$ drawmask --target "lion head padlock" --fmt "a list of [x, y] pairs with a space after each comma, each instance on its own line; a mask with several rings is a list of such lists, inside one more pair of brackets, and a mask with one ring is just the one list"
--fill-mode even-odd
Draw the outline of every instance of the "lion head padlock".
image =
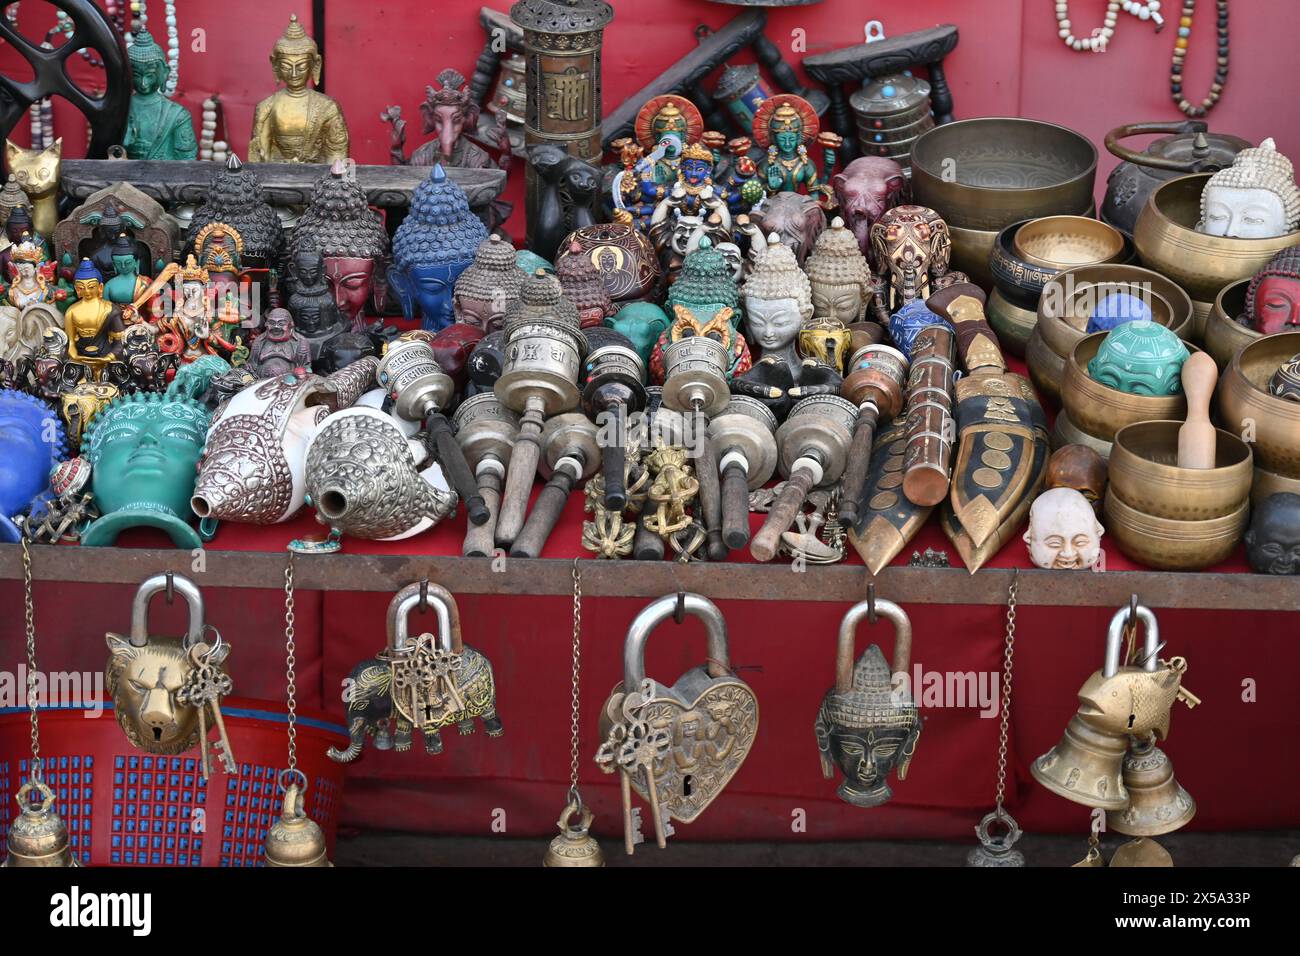
[[[221, 734], [220, 755], [228, 772], [235, 771], [220, 711], [220, 700], [233, 689], [224, 665], [231, 648], [205, 623], [203, 599], [197, 586], [187, 578], [169, 573], [152, 576], [141, 584], [133, 600], [130, 635], [105, 634], [110, 654], [105, 677], [120, 727], [134, 746], [151, 754], [179, 754], [200, 744], [203, 749], [205, 778], [207, 774], [207, 723], [209, 712]], [[148, 609], [151, 598], [160, 593], [179, 593], [189, 607], [188, 632], [180, 638], [151, 635], [148, 629]], [[216, 636], [211, 644], [205, 636], [209, 630]]]
[[[1123, 781], [1123, 765], [1130, 738], [1166, 738], [1173, 703], [1181, 698], [1190, 708], [1200, 700], [1180, 686], [1187, 663], [1182, 657], [1166, 661], [1157, 658], [1160, 648], [1158, 624], [1150, 608], [1136, 604], [1117, 611], [1109, 625], [1103, 668], [1091, 675], [1078, 692], [1079, 706], [1059, 743], [1032, 763], [1033, 776], [1050, 790], [1073, 801], [1105, 810], [1123, 810], [1129, 806], [1130, 795]], [[1135, 656], [1135, 664], [1120, 664], [1126, 624], [1140, 622], [1145, 628], [1144, 650]]]
[[[632, 828], [631, 788], [650, 803], [659, 845], [664, 846], [664, 817], [684, 823], [694, 822], [732, 779], [752, 748], [758, 725], [758, 702], [751, 688], [731, 673], [726, 625], [719, 608], [702, 595], [688, 593], [658, 598], [638, 614], [628, 631], [624, 647], [624, 678], [607, 702], [601, 716], [602, 745], [596, 760], [606, 772], [622, 772], [625, 831]], [[645, 676], [644, 653], [650, 633], [659, 623], [684, 613], [702, 618], [707, 631], [707, 662], [686, 672], [671, 687]], [[628, 851], [635, 841], [625, 832]]]
[[[11, 822], [6, 842], [7, 857], [2, 867], [76, 867], [80, 865], [70, 849], [67, 827], [54, 810], [55, 795], [47, 785], [38, 779], [27, 783], [19, 789], [16, 799], [21, 809], [20, 815]], [[40, 797], [40, 804], [33, 804], [33, 794]]]
[[[907, 674], [910, 667], [912, 635], [911, 622], [901, 607], [887, 600], [868, 600], [854, 605], [841, 620], [837, 648], [835, 686], [825, 694], [814, 725], [823, 774], [829, 780], [837, 766], [845, 777], [836, 795], [854, 806], [867, 808], [881, 805], [893, 797], [887, 778], [896, 767], [899, 779], [904, 780], [921, 731], [921, 716], [907, 689], [893, 687], [893, 673]], [[895, 635], [894, 662], [892, 668], [877, 645], [870, 644], [854, 664], [853, 655], [855, 633], [860, 622], [874, 613], [893, 623]]]
[[[462, 736], [475, 732], [474, 718], [480, 718], [489, 737], [500, 736], [504, 730], [496, 711], [495, 683], [491, 665], [485, 656], [463, 643], [458, 609], [453, 595], [443, 587], [426, 581], [406, 585], [395, 596], [388, 607], [388, 640], [385, 650], [375, 657], [358, 663], [347, 680], [347, 709], [350, 744], [345, 750], [330, 747], [329, 758], [346, 763], [360, 755], [367, 735], [374, 736], [378, 749], [410, 750], [414, 729], [420, 729], [427, 753], [438, 754], [444, 749], [439, 730], [455, 724]], [[425, 633], [413, 639], [409, 634], [409, 614], [422, 606], [434, 610], [438, 623], [438, 635]]]

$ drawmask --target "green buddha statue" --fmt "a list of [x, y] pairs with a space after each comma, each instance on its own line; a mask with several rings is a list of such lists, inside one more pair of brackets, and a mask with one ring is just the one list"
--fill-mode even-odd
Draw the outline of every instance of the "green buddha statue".
[[1148, 320], [1127, 321], [1108, 332], [1096, 354], [1087, 364], [1088, 375], [1099, 383], [1126, 393], [1147, 396], [1168, 396], [1182, 393], [1181, 368], [1190, 353], [1180, 339], [1165, 326]]
[[120, 233], [110, 250], [115, 275], [105, 283], [103, 289], [103, 298], [116, 305], [129, 305], [148, 288], [150, 282], [148, 278], [139, 274], [140, 263], [137, 257], [135, 243], [126, 232]]
[[131, 97], [123, 145], [129, 158], [135, 160], [193, 160], [197, 158], [198, 146], [190, 113], [185, 107], [168, 99], [163, 93], [169, 73], [165, 52], [147, 31], [139, 30], [134, 33], [134, 41], [129, 50], [134, 89]]

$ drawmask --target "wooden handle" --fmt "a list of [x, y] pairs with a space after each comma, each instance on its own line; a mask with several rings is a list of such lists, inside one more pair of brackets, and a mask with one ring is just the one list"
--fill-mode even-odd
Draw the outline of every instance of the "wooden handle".
[[708, 559], [714, 561], [725, 561], [728, 553], [722, 534], [722, 505], [719, 473], [715, 449], [705, 427], [696, 428], [697, 443], [695, 460], [701, 508], [707, 537], [706, 544]]
[[602, 447], [602, 471], [604, 479], [604, 507], [611, 512], [621, 512], [627, 507], [627, 498], [625, 478], [625, 447], [620, 441], [614, 441]]
[[510, 551], [512, 557], [534, 558], [540, 554], [548, 538], [558, 521], [575, 480], [565, 467], [554, 473], [540, 493], [524, 526], [514, 541]]
[[871, 450], [879, 413], [874, 403], [867, 403], [860, 408], [851, 446], [848, 453], [848, 463], [841, 481], [839, 516], [845, 527], [854, 527], [861, 496], [869, 467]]
[[732, 462], [723, 473], [721, 485], [723, 521], [723, 541], [729, 549], [741, 549], [748, 543], [750, 535], [749, 518], [749, 492], [746, 472], [742, 465], [737, 462]]
[[773, 504], [762, 527], [750, 542], [750, 552], [755, 559], [764, 562], [772, 560], [776, 555], [780, 541], [780, 535], [793, 524], [813, 484], [813, 473], [805, 468], [800, 468], [788, 477], [781, 493]]
[[476, 480], [455, 437], [451, 425], [443, 414], [435, 412], [428, 416], [425, 423], [426, 430], [434, 439], [438, 460], [448, 481], [465, 503], [470, 524], [480, 526], [488, 520], [489, 512], [479, 492]]
[[489, 515], [488, 520], [480, 525], [469, 524], [463, 544], [462, 555], [469, 557], [490, 557], [495, 555], [495, 531], [501, 497], [501, 477], [494, 471], [485, 469], [479, 477], [478, 490], [487, 508]]
[[665, 553], [665, 547], [663, 539], [656, 533], [648, 529], [645, 525], [645, 520], [653, 511], [642, 513], [638, 519], [636, 532], [633, 543], [633, 557], [637, 560], [662, 560]]
[[523, 525], [529, 498], [536, 473], [541, 451], [540, 440], [540, 426], [523, 423], [513, 446], [496, 527], [496, 545], [509, 549]]
[[1195, 352], [1186, 359], [1181, 370], [1181, 379], [1187, 403], [1187, 419], [1179, 430], [1177, 463], [1180, 468], [1207, 469], [1216, 467], [1217, 435], [1209, 417], [1209, 408], [1218, 377], [1218, 368], [1212, 357], [1204, 352]]

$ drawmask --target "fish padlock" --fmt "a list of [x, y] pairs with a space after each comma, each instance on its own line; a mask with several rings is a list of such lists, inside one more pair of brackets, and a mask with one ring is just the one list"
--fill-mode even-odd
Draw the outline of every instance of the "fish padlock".
[[[1173, 702], [1181, 697], [1192, 707], [1197, 699], [1180, 688], [1186, 660], [1159, 661], [1159, 628], [1152, 610], [1136, 603], [1115, 613], [1109, 626], [1103, 667], [1088, 678], [1078, 693], [1079, 709], [1070, 720], [1061, 741], [1032, 764], [1032, 774], [1050, 790], [1073, 801], [1105, 810], [1123, 810], [1129, 806], [1130, 795], [1123, 781], [1123, 764], [1130, 738], [1166, 737]], [[1120, 663], [1125, 630], [1131, 615], [1134, 623], [1141, 622], [1145, 630], [1144, 649], [1135, 665]]]
[[[831, 778], [837, 765], [844, 777], [836, 795], [854, 806], [867, 808], [882, 805], [893, 796], [887, 778], [896, 767], [899, 779], [904, 780], [921, 731], [921, 718], [909, 692], [893, 687], [893, 673], [908, 674], [911, 662], [912, 626], [904, 610], [892, 601], [874, 598], [854, 604], [841, 621], [837, 646], [835, 684], [825, 695], [815, 721], [815, 733], [824, 777]], [[876, 644], [869, 645], [854, 664], [853, 653], [856, 630], [861, 620], [875, 614], [889, 621], [894, 626], [895, 642], [893, 667]]]
[[[641, 611], [631, 624], [624, 645], [624, 677], [607, 702], [601, 716], [601, 738], [609, 742], [622, 713], [647, 730], [646, 736], [632, 738], [657, 744], [640, 750], [631, 745], [622, 756], [611, 755], [633, 789], [651, 804], [658, 832], [662, 832], [662, 814], [686, 824], [695, 820], [721, 792], [737, 772], [753, 746], [760, 715], [756, 696], [749, 686], [731, 673], [727, 630], [722, 613], [712, 601], [699, 594], [685, 593], [658, 598]], [[687, 671], [671, 687], [645, 676], [645, 646], [656, 625], [684, 613], [701, 618], [707, 631], [707, 662]], [[625, 802], [625, 823], [631, 816], [630, 805]]]
[[[109, 632], [105, 637], [110, 654], [105, 673], [118, 724], [134, 746], [151, 754], [177, 754], [190, 750], [206, 736], [205, 708], [219, 706], [219, 698], [230, 690], [225, 664], [231, 647], [218, 636], [210, 648], [205, 642], [204, 604], [199, 588], [185, 576], [168, 573], [151, 576], [140, 585], [133, 600], [130, 636]], [[189, 620], [186, 634], [181, 638], [150, 635], [148, 627], [148, 609], [151, 598], [160, 593], [179, 593], [188, 606]], [[211, 667], [208, 698], [191, 695], [198, 665], [192, 652], [201, 645], [208, 647], [201, 660]]]
[[[414, 728], [421, 730], [427, 754], [442, 753], [441, 729], [455, 724], [462, 735], [474, 733], [474, 718], [480, 718], [489, 736], [500, 736], [504, 730], [496, 711], [495, 683], [491, 665], [484, 655], [463, 643], [458, 608], [450, 591], [430, 582], [417, 582], [400, 589], [390, 603], [387, 614], [388, 644], [377, 656], [360, 662], [347, 678], [347, 712], [350, 742], [345, 751], [330, 747], [328, 756], [338, 762], [348, 763], [361, 754], [367, 734], [375, 737], [378, 749], [410, 750]], [[423, 605], [433, 609], [438, 619], [438, 634], [409, 635], [409, 614]], [[390, 724], [396, 724], [390, 737]]]
[[[15, 797], [22, 811], [11, 823], [6, 841], [7, 857], [2, 867], [76, 867], [80, 865], [70, 850], [68, 832], [65, 824], [53, 809], [55, 798], [53, 791], [42, 781], [34, 780], [22, 785]], [[40, 804], [34, 806], [31, 798], [34, 790], [41, 798]]]

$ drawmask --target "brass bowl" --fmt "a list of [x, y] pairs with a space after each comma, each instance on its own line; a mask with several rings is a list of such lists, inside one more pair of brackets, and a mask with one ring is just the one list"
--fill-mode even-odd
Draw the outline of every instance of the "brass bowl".
[[1063, 408], [1056, 415], [1053, 429], [1050, 435], [1050, 447], [1054, 451], [1064, 446], [1074, 444], [1086, 446], [1094, 450], [1104, 459], [1109, 459], [1112, 447], [1112, 441], [1101, 439], [1083, 431], [1073, 424], [1067, 411]]
[[1270, 495], [1278, 493], [1290, 493], [1300, 495], [1300, 479], [1284, 477], [1257, 466], [1254, 470], [1254, 477], [1251, 493], [1252, 504], [1257, 505]]
[[1118, 260], [1124, 251], [1125, 239], [1117, 229], [1098, 220], [1080, 216], [1056, 215], [1033, 220], [1020, 227], [1013, 235], [1012, 242], [1014, 252], [1028, 262], [1057, 269], [1066, 269], [1084, 265], [1101, 264]]
[[1021, 307], [1008, 300], [999, 289], [995, 288], [986, 301], [985, 314], [990, 325], [993, 329], [1003, 350], [1018, 357], [1024, 357], [1028, 339], [1035, 327], [1037, 315], [1034, 310]]
[[1300, 332], [1284, 332], [1257, 338], [1234, 355], [1221, 377], [1218, 391], [1220, 417], [1224, 427], [1239, 434], [1249, 427], [1254, 433], [1254, 452], [1259, 466], [1286, 478], [1300, 478], [1300, 403], [1268, 394], [1267, 383], [1278, 367], [1300, 351]]
[[1015, 247], [1018, 235], [1025, 229], [1038, 223], [1054, 220], [1077, 220], [1096, 223], [1111, 231], [1121, 244], [1115, 262], [1131, 263], [1135, 257], [1135, 249], [1131, 240], [1109, 227], [1089, 218], [1064, 216], [1038, 220], [1030, 220], [1008, 226], [999, 232], [990, 253], [989, 268], [994, 285], [1002, 292], [1007, 301], [1023, 308], [1036, 309], [1045, 286], [1063, 272], [1077, 267], [1071, 264], [1035, 261], [1018, 253]]
[[1249, 446], [1237, 436], [1220, 429], [1215, 431], [1217, 440], [1215, 467], [1206, 469], [1180, 468], [1177, 464], [1179, 430], [1183, 423], [1175, 421], [1152, 421], [1129, 425], [1116, 432], [1109, 460], [1109, 481], [1122, 501], [1149, 516], [1191, 521], [1221, 517], [1235, 512], [1249, 496], [1254, 475], [1253, 458]]
[[1016, 221], [1062, 214], [1084, 214], [1092, 203], [1098, 151], [1085, 136], [1064, 127], [1024, 118], [992, 117], [963, 120], [937, 126], [921, 135], [913, 145], [911, 160], [913, 201], [937, 210], [951, 227], [995, 232]]
[[1112, 483], [1107, 489], [1104, 506], [1104, 527], [1120, 551], [1133, 560], [1152, 568], [1167, 570], [1197, 570], [1220, 563], [1230, 556], [1241, 539], [1247, 524], [1250, 504], [1246, 499], [1236, 510], [1227, 515], [1198, 521], [1179, 520], [1148, 515], [1124, 502], [1116, 492]]
[[998, 230], [987, 231], [956, 227], [949, 224], [949, 232], [952, 245], [950, 261], [950, 268], [965, 273], [971, 281], [986, 291], [994, 287], [993, 277], [989, 267], [990, 257], [998, 236]]
[[1059, 406], [1065, 365], [1065, 359], [1051, 350], [1045, 343], [1037, 325], [1028, 338], [1025, 348], [1025, 358], [1031, 380], [1039, 395], [1049, 397]]
[[1136, 222], [1134, 236], [1138, 254], [1145, 265], [1178, 283], [1193, 299], [1206, 304], [1205, 317], [1220, 289], [1233, 281], [1251, 276], [1281, 250], [1300, 243], [1300, 231], [1270, 239], [1244, 239], [1208, 236], [1194, 230], [1200, 215], [1201, 192], [1211, 173], [1196, 173], [1171, 179], [1157, 187], [1150, 195]]
[[1236, 317], [1244, 311], [1245, 295], [1251, 279], [1241, 279], [1226, 286], [1219, 292], [1206, 324], [1204, 334], [1204, 348], [1215, 360], [1222, 372], [1237, 352], [1251, 342], [1260, 337], [1261, 333], [1236, 321]]
[[[1125, 426], [1133, 423], [1160, 420], [1184, 420], [1186, 416], [1186, 400], [1183, 394], [1164, 396], [1149, 396], [1130, 394], [1104, 385], [1091, 378], [1087, 371], [1088, 362], [1095, 356], [1107, 332], [1098, 332], [1083, 337], [1075, 346], [1066, 364], [1062, 390], [1062, 403], [1074, 427], [1104, 442], [1113, 442], [1115, 433]], [[1195, 346], [1188, 345], [1189, 350], [1196, 351]]]

